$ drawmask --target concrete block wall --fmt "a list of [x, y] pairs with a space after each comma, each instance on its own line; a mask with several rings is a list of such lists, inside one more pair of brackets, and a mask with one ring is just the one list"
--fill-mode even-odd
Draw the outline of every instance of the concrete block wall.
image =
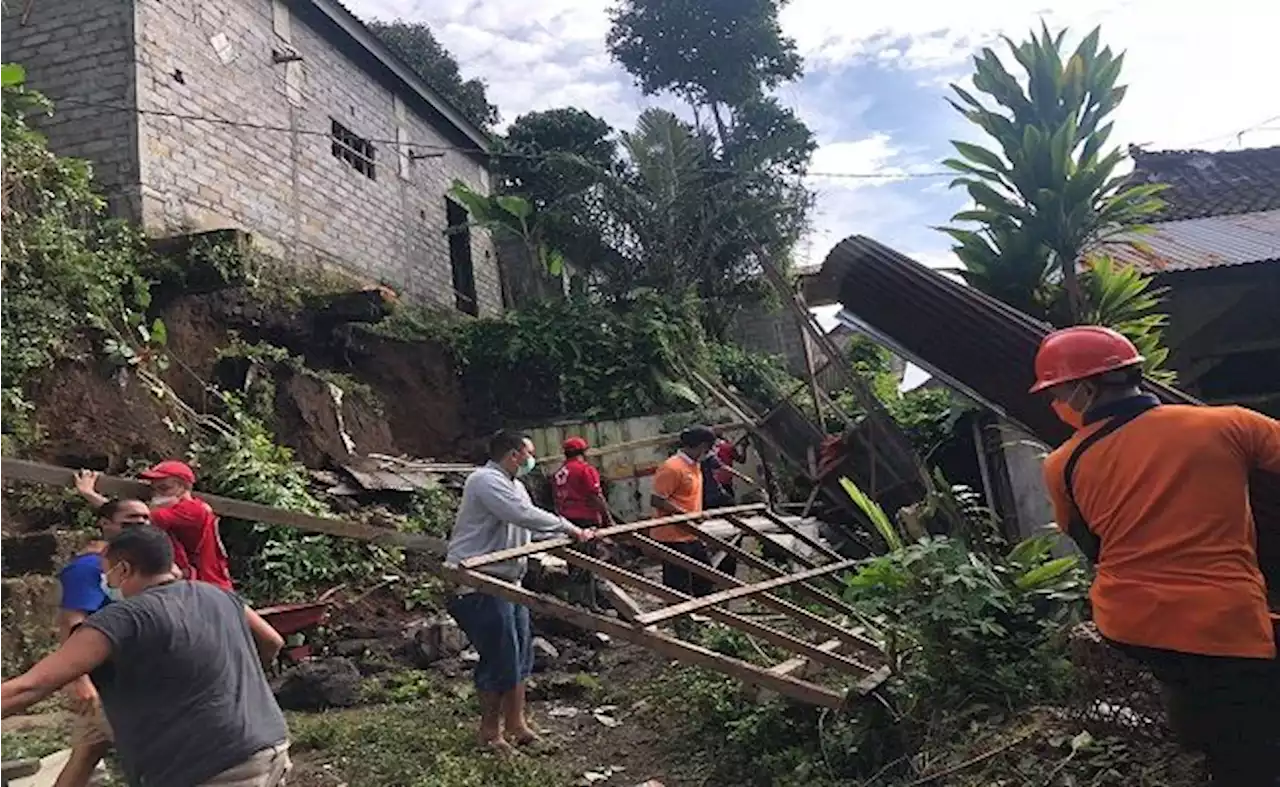
[[[410, 160], [409, 150], [451, 146], [412, 97], [394, 90], [392, 81], [374, 76], [379, 67], [358, 46], [336, 47], [329, 23], [306, 4], [272, 0], [226, 0], [217, 4], [192, 0], [137, 0], [138, 101], [142, 109], [229, 120], [223, 123], [154, 114], [140, 116], [143, 219], [150, 232], [169, 233], [232, 227], [250, 230], [267, 241], [268, 249], [296, 263], [338, 265], [370, 281], [386, 282], [409, 299], [454, 308], [455, 300], [446, 229], [445, 191], [456, 177], [480, 192], [488, 189], [488, 173], [482, 163], [464, 153], [446, 150], [442, 158]], [[471, 238], [477, 297], [482, 314], [501, 311], [502, 302], [496, 255], [486, 234], [474, 230]], [[334, 120], [375, 145], [375, 179], [371, 179], [332, 154], [331, 128]], [[278, 64], [273, 54], [293, 51], [302, 59]]]
[[58, 153], [92, 160], [96, 177], [115, 214], [135, 219], [139, 217], [137, 115], [131, 110], [135, 100], [133, 74], [134, 0], [59, 0], [55, 2], [4, 2], [0, 27], [0, 44], [5, 62], [18, 63], [26, 68], [28, 86], [46, 95], [56, 106], [52, 117], [33, 118], [33, 124], [47, 135]]
[[798, 376], [807, 375], [802, 330], [791, 310], [781, 306], [771, 309], [761, 305], [753, 305], [742, 310], [736, 317], [730, 331], [731, 338], [745, 349], [782, 358], [788, 371]]

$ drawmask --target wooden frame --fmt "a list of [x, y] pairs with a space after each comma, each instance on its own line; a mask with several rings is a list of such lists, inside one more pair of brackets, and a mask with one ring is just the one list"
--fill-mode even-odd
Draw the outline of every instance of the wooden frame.
[[[456, 582], [529, 607], [533, 611], [641, 645], [667, 657], [713, 669], [752, 685], [803, 702], [831, 708], [841, 707], [849, 696], [873, 690], [889, 674], [886, 668], [867, 661], [883, 662], [879, 644], [862, 633], [777, 597], [768, 591], [792, 586], [836, 612], [856, 617], [857, 613], [839, 599], [808, 584], [810, 580], [851, 568], [856, 561], [839, 559], [792, 575], [697, 526], [700, 522], [723, 521], [748, 534], [761, 532], [736, 517], [761, 512], [784, 532], [794, 535], [800, 532], [759, 503], [648, 520], [599, 529], [600, 536], [620, 538], [639, 547], [643, 554], [680, 566], [709, 580], [721, 590], [697, 599], [624, 568], [569, 548], [574, 542], [563, 537], [467, 559], [459, 566], [439, 565], [438, 572]], [[485, 574], [481, 569], [499, 562], [551, 552], [600, 579], [619, 612], [619, 619], [595, 613]], [[421, 551], [443, 560], [447, 546], [441, 539], [406, 534], [349, 521], [300, 513], [201, 493], [217, 514]], [[699, 611], [720, 623], [789, 652], [793, 657], [772, 666], [760, 666], [724, 655], [660, 629], [656, 624]], [[733, 555], [747, 568], [764, 574], [764, 580], [750, 583], [703, 564], [644, 536], [644, 531], [667, 524], [678, 525], [712, 547]], [[75, 475], [70, 469], [6, 458], [0, 468], [3, 478], [69, 488]], [[828, 641], [813, 644], [798, 633], [771, 626], [724, 608], [724, 604], [740, 598], [781, 612], [794, 630], [819, 634]], [[818, 685], [798, 674], [807, 664], [816, 664], [852, 679], [849, 690]], [[100, 475], [98, 490], [113, 495], [144, 497], [150, 493], [146, 485], [132, 480]], [[647, 613], [621, 585], [670, 605]], [[798, 538], [829, 557], [836, 553], [803, 533]], [[838, 651], [847, 647], [859, 658]]]

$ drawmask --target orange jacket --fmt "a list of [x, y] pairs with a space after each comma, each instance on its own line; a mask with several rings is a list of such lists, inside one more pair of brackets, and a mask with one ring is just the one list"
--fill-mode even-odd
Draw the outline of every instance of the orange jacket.
[[[1241, 407], [1204, 407], [1165, 405], [1152, 409], [1094, 444], [1080, 458], [1073, 481], [1075, 503], [1092, 531], [1102, 540], [1091, 596], [1095, 621], [1102, 634], [1121, 643], [1206, 655], [1270, 658], [1277, 654], [1263, 577], [1258, 566], [1255, 528], [1248, 498], [1248, 473], [1255, 468], [1280, 474], [1280, 422]], [[1044, 461], [1044, 474], [1059, 526], [1065, 527], [1072, 512], [1063, 472], [1073, 448], [1106, 420], [1104, 407], [1103, 418], [1088, 424]]]

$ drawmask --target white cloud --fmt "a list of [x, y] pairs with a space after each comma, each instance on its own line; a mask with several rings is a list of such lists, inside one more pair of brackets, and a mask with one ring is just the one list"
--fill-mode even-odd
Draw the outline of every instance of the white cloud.
[[[1019, 40], [1043, 18], [1053, 29], [1068, 25], [1076, 37], [1102, 23], [1105, 43], [1128, 53], [1122, 79], [1131, 89], [1117, 116], [1116, 144], [1144, 143], [1155, 149], [1194, 146], [1216, 148], [1235, 145], [1234, 133], [1280, 113], [1280, 95], [1274, 87], [1274, 30], [1280, 27], [1280, 6], [1272, 0], [1227, 0], [1175, 7], [1158, 0], [1081, 0], [1049, 10], [1047, 0], [985, 0], [973, 4], [946, 0], [901, 0], [895, 3], [856, 3], [827, 0], [791, 0], [782, 10], [783, 31], [795, 38], [813, 77], [856, 62], [911, 72], [921, 93], [936, 101], [946, 83], [967, 77], [970, 56], [982, 46], [991, 45], [1003, 54], [1002, 33]], [[668, 99], [642, 97], [629, 76], [610, 60], [605, 49], [609, 4], [601, 0], [346, 0], [361, 17], [400, 18], [429, 23], [445, 47], [458, 56], [464, 76], [484, 78], [505, 122], [526, 111], [576, 105], [626, 128], [647, 105], [671, 105]], [[912, 179], [913, 191], [895, 179], [812, 179], [818, 197], [813, 233], [799, 251], [800, 262], [820, 262], [832, 245], [850, 234], [863, 233], [935, 261], [945, 255], [947, 240], [927, 227], [945, 222], [949, 215], [936, 215], [946, 179]], [[862, 89], [818, 78], [783, 87], [779, 98], [798, 110], [821, 142], [812, 166], [815, 172], [877, 172], [895, 175], [937, 169], [937, 164], [865, 121], [869, 109], [912, 100], [912, 96], [876, 93], [874, 81]], [[1247, 145], [1280, 144], [1280, 130], [1252, 131], [1244, 140]], [[937, 146], [944, 143], [943, 116], [951, 111], [938, 100], [938, 116], [921, 118], [922, 124], [937, 123]]]

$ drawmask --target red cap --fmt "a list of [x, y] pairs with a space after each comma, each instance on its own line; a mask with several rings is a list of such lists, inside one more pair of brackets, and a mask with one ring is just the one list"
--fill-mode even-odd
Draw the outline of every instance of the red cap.
[[1029, 389], [1032, 394], [1061, 384], [1078, 381], [1141, 364], [1145, 359], [1127, 338], [1115, 331], [1101, 326], [1082, 325], [1056, 331], [1043, 338], [1035, 359], [1036, 383]]
[[578, 436], [572, 436], [563, 441], [562, 448], [565, 453], [579, 451], [586, 451], [589, 446], [588, 442], [583, 438]]
[[140, 474], [140, 478], [147, 480], [157, 480], [167, 478], [176, 478], [183, 481], [190, 486], [195, 486], [195, 475], [190, 466], [183, 462], [176, 460], [165, 460]]

